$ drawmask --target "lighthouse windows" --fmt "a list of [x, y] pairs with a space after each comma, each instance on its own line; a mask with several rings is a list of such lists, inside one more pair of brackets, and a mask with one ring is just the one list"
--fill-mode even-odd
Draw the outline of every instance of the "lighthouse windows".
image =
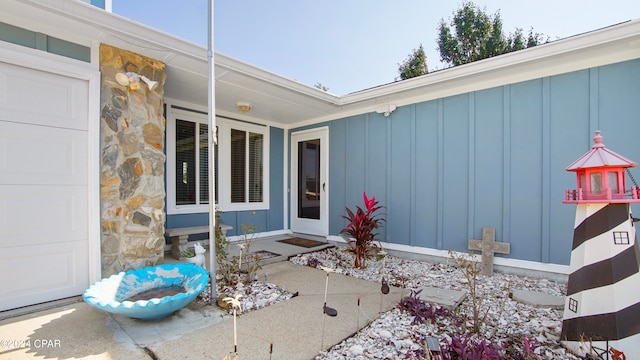
[[572, 298], [570, 298], [569, 301], [569, 310], [574, 311], [572, 312], [577, 313], [578, 305], [578, 301]]
[[578, 173], [578, 186], [580, 193], [577, 200], [600, 200], [625, 199], [624, 180], [624, 176], [623, 172], [615, 169], [611, 170], [607, 169], [598, 168], [594, 169], [587, 169]]
[[617, 172], [608, 172], [608, 185], [611, 190], [611, 193], [615, 194], [619, 192]]
[[629, 239], [629, 235], [627, 231], [614, 231], [613, 234], [614, 240], [614, 244], [619, 245], [629, 245], [630, 243]]
[[602, 175], [599, 171], [595, 173], [591, 173], [590, 175], [591, 193], [594, 194], [601, 194], [602, 192]]

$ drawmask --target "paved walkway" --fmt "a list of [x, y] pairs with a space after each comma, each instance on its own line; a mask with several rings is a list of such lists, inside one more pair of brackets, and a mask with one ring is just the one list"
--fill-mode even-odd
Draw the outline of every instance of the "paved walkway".
[[[58, 359], [154, 359], [222, 359], [233, 350], [233, 318], [214, 307], [192, 304], [167, 318], [154, 321], [144, 321], [108, 314], [79, 301], [63, 306], [0, 321], [0, 359], [24, 359], [35, 358]], [[327, 305], [339, 311], [337, 317], [329, 317], [322, 314], [326, 275], [324, 271], [283, 261], [263, 266], [263, 272], [268, 273], [268, 281], [300, 295], [287, 301], [241, 315], [237, 320], [239, 359], [312, 359], [322, 349], [327, 349], [353, 334], [381, 313], [393, 307], [400, 299], [400, 289], [392, 288], [389, 294], [383, 295], [380, 290], [380, 284], [333, 273], [329, 275], [329, 287]]]
[[[233, 318], [216, 307], [193, 303], [166, 318], [153, 321], [142, 321], [107, 313], [87, 305], [78, 297], [38, 306], [41, 310], [23, 315], [14, 315], [19, 312], [0, 312], [0, 360], [37, 358], [56, 359], [222, 359], [233, 350]], [[400, 289], [392, 288], [389, 294], [383, 295], [380, 290], [380, 284], [333, 273], [329, 275], [328, 306], [338, 310], [338, 317], [323, 316], [322, 310], [326, 273], [321, 270], [295, 265], [285, 259], [300, 252], [314, 251], [332, 245], [328, 244], [308, 249], [280, 243], [284, 236], [255, 240], [251, 251], [267, 250], [281, 255], [265, 261], [258, 278], [262, 279], [265, 272], [269, 281], [291, 292], [298, 292], [299, 296], [263, 309], [242, 314], [237, 320], [239, 359], [288, 359], [312, 359], [323, 349], [327, 349], [353, 334], [381, 313], [395, 306], [402, 295]], [[522, 292], [522, 298], [532, 305], [548, 306], [547, 301], [539, 304], [539, 295], [531, 292]], [[443, 298], [442, 289], [434, 289], [435, 293], [429, 300], [447, 306], [439, 301]], [[14, 317], [3, 319], [8, 314]], [[167, 258], [167, 262], [175, 261]]]

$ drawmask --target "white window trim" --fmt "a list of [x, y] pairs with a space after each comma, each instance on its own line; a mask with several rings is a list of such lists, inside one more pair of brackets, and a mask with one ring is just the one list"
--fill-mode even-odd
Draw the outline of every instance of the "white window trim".
[[[219, 165], [219, 171], [223, 174], [231, 174], [231, 157], [229, 156], [231, 144], [229, 142], [231, 138], [230, 134], [232, 129], [240, 130], [262, 134], [264, 140], [263, 147], [263, 202], [246, 203], [231, 203], [231, 192], [223, 189], [231, 189], [231, 180], [229, 176], [218, 176], [219, 184], [218, 188], [220, 193], [218, 195], [219, 203], [218, 205], [222, 211], [239, 211], [264, 210], [269, 208], [269, 127], [265, 126], [226, 119], [217, 118], [218, 133]], [[246, 163], [247, 169], [246, 174], [249, 174], [248, 167]]]
[[[222, 211], [245, 211], [269, 209], [269, 148], [270, 144], [269, 127], [217, 117], [216, 122], [218, 129], [218, 165], [220, 174], [218, 174], [218, 202], [215, 206]], [[230, 146], [230, 132], [232, 128], [240, 130], [263, 134], [264, 143], [263, 156], [263, 201], [254, 203], [231, 203], [230, 184], [231, 180], [229, 176], [221, 176], [221, 174], [230, 174], [231, 169]], [[176, 205], [176, 179], [175, 156], [176, 147], [175, 138], [176, 118], [180, 119], [208, 124], [208, 115], [200, 113], [201, 109], [195, 109], [191, 111], [174, 108], [167, 101], [166, 157], [167, 155], [166, 170], [167, 215], [180, 214], [205, 213], [209, 212], [209, 204], [193, 205]]]
[[[167, 103], [167, 128], [166, 132], [167, 140], [167, 147], [166, 151], [167, 159], [166, 163], [167, 205], [167, 214], [174, 214], [205, 213], [209, 211], [209, 204], [191, 205], [176, 205], [176, 169], [175, 164], [176, 144], [175, 140], [176, 134], [176, 119], [180, 119], [208, 124], [208, 116], [200, 113], [173, 108]], [[196, 164], [199, 159], [196, 155]]]

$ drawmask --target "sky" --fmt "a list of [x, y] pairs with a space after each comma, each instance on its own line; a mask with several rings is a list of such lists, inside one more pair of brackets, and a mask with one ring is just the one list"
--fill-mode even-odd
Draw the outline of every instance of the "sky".
[[[404, 0], [216, 0], [214, 4], [214, 51], [238, 60], [310, 86], [320, 84], [336, 95], [343, 95], [393, 82], [398, 79], [398, 66], [421, 44], [427, 56], [427, 64], [430, 71], [443, 68], [437, 49], [437, 28], [442, 18], [448, 24], [462, 1]], [[553, 41], [635, 19], [640, 19], [640, 0], [539, 0], [526, 2], [521, 0], [473, 0], [474, 4], [491, 14], [499, 11], [503, 22], [503, 31], [510, 34], [520, 27], [526, 35], [531, 28]], [[112, 0], [113, 13], [206, 47], [208, 43], [208, 0]]]

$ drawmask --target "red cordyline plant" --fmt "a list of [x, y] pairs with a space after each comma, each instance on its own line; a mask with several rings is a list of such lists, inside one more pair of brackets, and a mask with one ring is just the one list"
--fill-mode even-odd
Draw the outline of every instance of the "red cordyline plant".
[[346, 208], [347, 215], [342, 215], [349, 223], [340, 233], [348, 234], [350, 238], [347, 239], [348, 243], [353, 247], [349, 250], [355, 253], [355, 268], [364, 268], [366, 265], [366, 260], [371, 253], [379, 248], [374, 243], [377, 233], [373, 232], [380, 227], [385, 220], [376, 212], [383, 207], [378, 205], [378, 201], [373, 197], [369, 200], [365, 191], [362, 198], [364, 198], [365, 210], [357, 206], [355, 213], [348, 208]]

